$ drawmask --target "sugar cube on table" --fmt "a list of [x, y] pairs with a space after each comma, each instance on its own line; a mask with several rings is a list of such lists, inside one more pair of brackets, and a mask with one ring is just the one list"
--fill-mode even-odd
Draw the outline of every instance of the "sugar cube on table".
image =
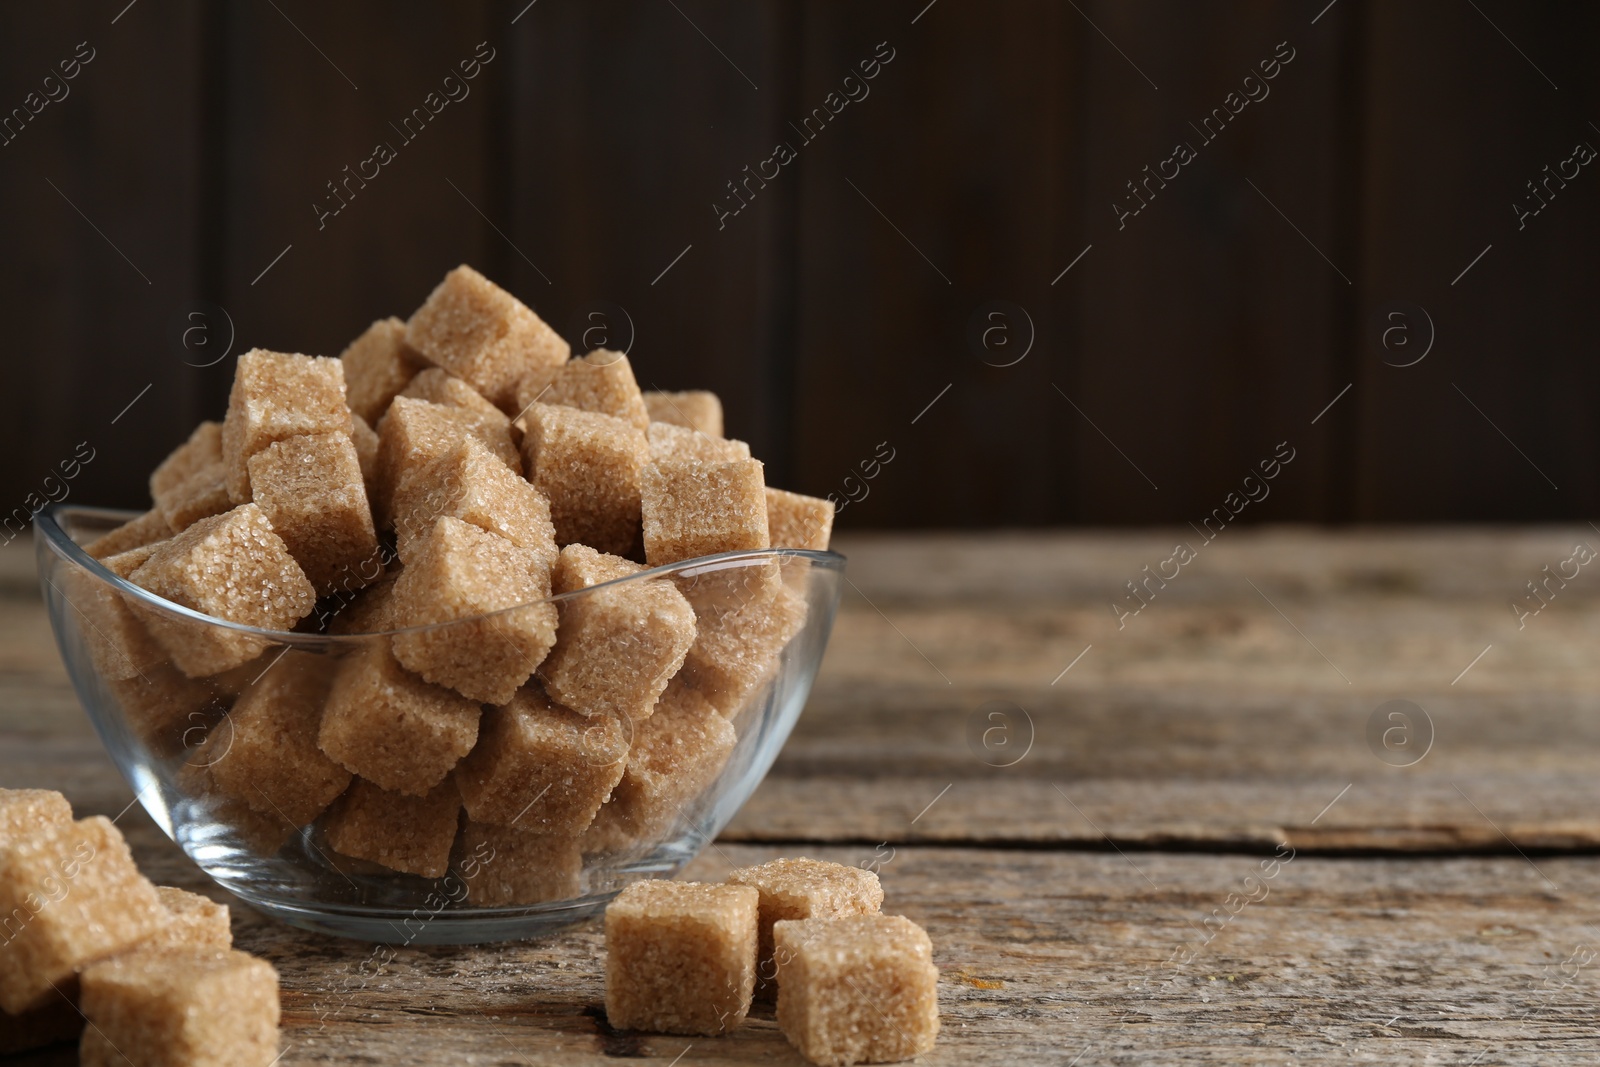
[[723, 409], [719, 398], [714, 393], [706, 391], [652, 391], [642, 394], [651, 421], [682, 426], [713, 437], [721, 437], [723, 433]]
[[[220, 515], [202, 519], [163, 544], [128, 580], [164, 598], [207, 615], [259, 628], [286, 630], [310, 612], [315, 602], [315, 589], [259, 507], [247, 503]], [[175, 617], [147, 607], [139, 609], [144, 621], [178, 667], [192, 677], [221, 673], [247, 661], [267, 647], [263, 639]]]
[[805, 596], [786, 585], [775, 582], [746, 601], [725, 610], [708, 610], [697, 613], [697, 637], [685, 658], [683, 677], [729, 718], [736, 716], [758, 688], [775, 673], [783, 650], [803, 628], [809, 611]]
[[554, 703], [534, 685], [518, 691], [509, 704], [486, 711], [476, 747], [456, 770], [456, 780], [469, 816], [478, 823], [512, 826], [531, 833], [576, 836], [586, 829], [624, 772], [632, 724], [618, 716], [585, 717]]
[[530, 479], [549, 502], [558, 544], [580, 543], [622, 556], [634, 550], [640, 538], [640, 475], [650, 456], [645, 431], [619, 418], [564, 406], [536, 403], [527, 409], [522, 447]]
[[376, 321], [340, 354], [349, 409], [369, 424], [375, 424], [382, 416], [395, 396], [401, 392], [417, 373], [428, 366], [427, 362], [405, 344], [405, 323], [397, 317]]
[[83, 972], [81, 1007], [88, 1022], [80, 1049], [80, 1064], [92, 1067], [268, 1067], [278, 1059], [280, 1009], [278, 972], [268, 963], [242, 952], [190, 946], [143, 948], [89, 965]]
[[449, 407], [458, 407], [477, 412], [509, 425], [510, 418], [465, 381], [438, 367], [429, 367], [418, 374], [399, 395], [413, 399], [418, 399]]
[[359, 777], [322, 820], [326, 841], [340, 855], [369, 861], [395, 871], [439, 879], [448, 871], [452, 846], [456, 837], [461, 806], [460, 796], [452, 780], [446, 779], [426, 795], [420, 797], [387, 791]]
[[[388, 639], [376, 638], [360, 650], [344, 658], [332, 682], [315, 739], [316, 746], [341, 767], [382, 788], [414, 796], [426, 795], [440, 784], [461, 759], [473, 749], [479, 733], [480, 704], [451, 690], [428, 682], [404, 669], [391, 655]], [[311, 799], [321, 800], [338, 777], [328, 769], [325, 788], [319, 788]]]
[[352, 779], [350, 771], [331, 759], [317, 746], [318, 732], [336, 663], [327, 656], [291, 650], [265, 665], [259, 677], [240, 695], [225, 720], [214, 729], [219, 745], [208, 759], [214, 779], [222, 789], [264, 815], [277, 815], [294, 828], [309, 824], [342, 793]]
[[402, 561], [412, 558], [418, 539], [429, 533], [440, 516], [449, 515], [498, 535], [538, 555], [545, 570], [554, 564], [557, 552], [549, 505], [538, 489], [504, 465], [477, 440], [468, 437], [431, 464], [409, 469], [402, 477], [395, 495], [394, 511], [397, 548]]
[[516, 298], [465, 264], [449, 272], [408, 322], [406, 342], [433, 363], [464, 380], [503, 411], [515, 412], [517, 384], [530, 374], [552, 372], [568, 359], [571, 349], [559, 335]]
[[676, 680], [669, 686], [649, 718], [634, 725], [634, 737], [622, 778], [584, 835], [583, 848], [588, 853], [627, 849], [632, 846], [654, 843], [677, 824], [690, 818], [696, 803], [724, 768], [738, 738], [732, 725], [698, 693]]
[[691, 1035], [719, 1035], [740, 1026], [748, 1013], [753, 994], [757, 931], [757, 892], [753, 887], [653, 880], [630, 884], [605, 910], [606, 953], [605, 994], [607, 1019], [614, 1028]]
[[780, 921], [773, 926], [778, 988], [777, 1023], [790, 1042], [809, 1062], [830, 1067], [906, 1060], [932, 1050], [938, 1035], [937, 968], [932, 962], [932, 947], [926, 932], [905, 917], [873, 914], [850, 917]]
[[646, 432], [652, 462], [676, 461], [693, 461], [705, 463], [728, 462], [751, 459], [751, 452], [747, 443], [738, 440], [712, 436], [698, 430], [664, 422], [650, 423]]
[[464, 825], [456, 847], [459, 860], [456, 867], [466, 881], [468, 902], [480, 906], [525, 905], [572, 898], [581, 894], [582, 856], [575, 837], [558, 834], [543, 834], [517, 826], [490, 825], [469, 820]]
[[338, 589], [351, 590], [367, 585], [361, 565], [378, 553], [378, 544], [359, 461], [351, 436], [342, 432], [291, 437], [275, 442], [251, 457], [248, 464], [254, 500], [321, 597]]
[[706, 463], [668, 459], [647, 465], [640, 476], [645, 557], [651, 566], [665, 565], [715, 553], [769, 548], [763, 466], [757, 459]]
[[829, 547], [834, 516], [834, 506], [831, 501], [768, 487], [765, 492], [770, 547], [781, 547], [823, 551]]
[[405, 397], [397, 397], [379, 426], [379, 446], [375, 476], [376, 490], [372, 499], [374, 514], [385, 526], [393, 522], [393, 495], [407, 473], [428, 466], [456, 448], [464, 436], [475, 437], [515, 473], [522, 473], [522, 462], [507, 422], [466, 408], [447, 406]]
[[400, 627], [427, 627], [398, 633], [393, 637], [393, 651], [400, 663], [429, 681], [449, 687], [474, 700], [494, 704], [506, 704], [547, 655], [556, 640], [557, 610], [549, 601], [549, 572], [540, 555], [459, 519], [444, 515], [418, 544], [395, 584], [393, 596], [394, 622]]
[[40, 1007], [58, 997], [84, 963], [134, 946], [172, 921], [153, 887], [138, 871], [120, 831], [105, 817], [91, 817], [80, 821], [55, 825], [0, 846], [0, 910], [7, 939], [0, 954], [0, 1010], [15, 1015]]
[[172, 536], [174, 532], [158, 508], [154, 508], [94, 539], [85, 546], [85, 551], [90, 557], [102, 560], [110, 556], [162, 541]]
[[547, 388], [541, 390], [541, 395], [529, 395], [527, 382], [519, 392], [520, 411], [535, 402], [565, 406], [619, 418], [642, 430], [650, 424], [650, 416], [626, 355], [620, 352], [601, 349], [563, 363]]
[[[648, 578], [600, 588], [558, 601], [560, 620], [556, 643], [539, 671], [551, 698], [584, 715], [613, 715], [639, 720], [650, 715], [672, 675], [676, 674], [695, 639], [695, 613], [684, 596], [668, 579]], [[619, 572], [625, 565], [635, 571], [642, 569], [617, 556], [597, 561], [593, 552], [579, 545], [564, 548], [552, 576], [553, 586], [567, 590], [583, 588], [581, 571], [602, 566]]]
[[759, 891], [759, 950], [758, 981], [770, 983], [777, 977], [773, 961], [773, 926], [777, 921], [835, 917], [876, 913], [883, 901], [883, 891], [877, 874], [861, 868], [801, 857], [782, 858], [731, 872], [725, 880], [728, 884], [751, 885]]
[[252, 350], [239, 357], [222, 432], [222, 449], [229, 495], [236, 505], [252, 500], [248, 460], [273, 442], [292, 436], [329, 433], [350, 434], [353, 416], [345, 398], [345, 381], [341, 359]]
[[152, 499], [173, 531], [180, 531], [198, 519], [223, 512], [233, 506], [227, 487], [222, 447], [222, 422], [208, 421], [201, 423], [185, 442], [167, 457], [150, 476], [149, 485]]
[[72, 809], [65, 796], [57, 791], [34, 789], [0, 789], [0, 849], [32, 835], [72, 822]]
[[198, 894], [173, 887], [157, 886], [156, 893], [173, 920], [156, 934], [142, 943], [140, 947], [172, 947], [189, 946], [225, 950], [232, 946], [231, 915], [228, 907]]

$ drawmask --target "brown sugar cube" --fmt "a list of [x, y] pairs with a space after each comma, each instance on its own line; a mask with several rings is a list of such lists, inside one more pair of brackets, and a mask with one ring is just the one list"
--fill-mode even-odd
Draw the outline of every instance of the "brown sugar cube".
[[191, 946], [142, 948], [89, 966], [83, 973], [81, 1008], [88, 1022], [80, 1048], [80, 1064], [91, 1067], [268, 1067], [278, 1059], [280, 1009], [278, 974], [269, 963], [242, 952]]
[[932, 945], [925, 931], [903, 916], [868, 915], [777, 922], [774, 929], [778, 982], [777, 1023], [790, 1042], [809, 1062], [829, 1067], [908, 1060], [933, 1049], [939, 1029], [937, 994], [938, 969], [932, 962]]
[[338, 588], [360, 588], [360, 565], [378, 552], [378, 544], [358, 458], [350, 435], [340, 433], [296, 436], [273, 443], [252, 457], [248, 464], [255, 501], [320, 596]]
[[344, 366], [339, 359], [280, 353], [254, 349], [239, 357], [223, 427], [222, 444], [228, 491], [235, 505], [252, 500], [248, 462], [250, 457], [278, 440], [299, 435], [334, 433], [350, 434], [353, 416], [345, 398]]
[[[82, 623], [81, 631], [86, 647], [97, 670], [108, 680], [124, 680], [139, 677], [142, 673], [165, 663], [167, 655], [139, 620], [123, 594], [86, 571], [68, 570], [59, 590]], [[106, 557], [99, 562], [116, 576], [126, 579], [155, 552], [157, 545], [146, 545]]]
[[751, 452], [747, 442], [711, 436], [697, 430], [663, 422], [655, 422], [648, 427], [647, 434], [652, 462], [677, 460], [707, 463], [728, 462], [751, 459]]
[[531, 833], [576, 836], [586, 829], [623, 774], [632, 730], [627, 720], [608, 716], [589, 718], [553, 703], [535, 687], [523, 687], [509, 704], [486, 712], [477, 746], [456, 770], [456, 780], [469, 816], [476, 822], [516, 827]]
[[447, 779], [425, 796], [417, 797], [386, 791], [359, 777], [323, 820], [326, 839], [335, 851], [347, 857], [366, 860], [393, 870], [429, 878], [442, 877], [447, 871], [460, 813], [460, 797], [453, 782]]
[[584, 835], [583, 845], [585, 852], [600, 852], [656, 841], [680, 821], [690, 819], [693, 807], [724, 768], [737, 740], [733, 727], [701, 695], [676, 680], [666, 690], [651, 717], [634, 726], [634, 738], [623, 777]]
[[757, 891], [751, 887], [651, 880], [633, 883], [605, 908], [607, 1020], [613, 1028], [679, 1034], [715, 1036], [736, 1029], [747, 1015], [752, 1001], [757, 930]]
[[725, 879], [727, 883], [754, 886], [760, 893], [758, 982], [770, 983], [777, 977], [772, 960], [773, 944], [772, 927], [776, 921], [836, 917], [876, 913], [882, 903], [883, 893], [877, 874], [861, 868], [806, 858], [781, 858], [767, 863], [734, 870]]
[[27, 789], [0, 789], [0, 850], [20, 840], [72, 822], [72, 809], [64, 794], [50, 790]]
[[107, 532], [85, 546], [86, 553], [93, 558], [102, 560], [110, 556], [162, 541], [172, 536], [174, 532], [159, 509], [155, 508]]
[[559, 367], [571, 355], [569, 345], [535, 313], [472, 268], [462, 265], [451, 271], [412, 316], [406, 330], [406, 342], [433, 363], [464, 380], [503, 411], [513, 412], [517, 385], [526, 375]]
[[770, 547], [778, 547], [823, 551], [829, 547], [834, 516], [834, 506], [831, 501], [768, 487], [765, 492]]
[[291, 650], [268, 664], [255, 682], [237, 700], [224, 722], [215, 728], [221, 747], [210, 761], [213, 778], [222, 789], [261, 814], [278, 816], [295, 828], [309, 824], [348, 787], [352, 774], [318, 748], [318, 732], [336, 663], [326, 656]]
[[[670, 581], [663, 579], [644, 579], [603, 587], [558, 601], [560, 620], [556, 642], [540, 671], [551, 698], [587, 716], [613, 715], [639, 720], [649, 716], [671, 677], [677, 673], [695, 639], [695, 614], [688, 601]], [[616, 557], [596, 562], [584, 546], [567, 546], [558, 561], [551, 581], [563, 588], [583, 588], [579, 569], [616, 568], [627, 562]]]
[[[168, 541], [128, 577], [130, 581], [170, 601], [214, 617], [259, 628], [286, 630], [310, 612], [315, 602], [315, 590], [260, 508], [248, 503], [223, 514], [202, 519]], [[192, 677], [222, 673], [258, 655], [267, 645], [259, 638], [178, 618], [144, 607], [140, 612], [151, 631], [181, 670]]]
[[274, 856], [298, 829], [277, 812], [261, 813], [221, 788], [213, 776], [213, 763], [226, 759], [229, 737], [224, 719], [191, 751], [187, 760], [178, 770], [177, 779], [189, 805], [191, 817], [197, 820], [201, 817], [225, 827], [240, 846], [261, 856]]
[[646, 465], [641, 477], [643, 536], [646, 560], [655, 567], [715, 553], [765, 549], [769, 547], [762, 463], [753, 459], [718, 463], [667, 461]]
[[173, 887], [157, 886], [156, 891], [161, 902], [171, 915], [172, 921], [154, 936], [141, 944], [140, 948], [188, 946], [224, 950], [232, 947], [231, 914], [228, 906], [195, 893]]
[[555, 405], [561, 405], [612, 416], [627, 422], [642, 430], [650, 424], [650, 417], [626, 355], [620, 352], [599, 348], [585, 356], [570, 360], [561, 366], [540, 402]]
[[549, 573], [539, 555], [452, 516], [439, 517], [432, 531], [422, 539], [395, 584], [393, 598], [394, 622], [400, 627], [428, 627], [395, 634], [393, 652], [402, 665], [434, 683], [447, 686], [473, 700], [494, 704], [506, 704], [544, 659], [556, 640], [557, 610], [549, 601]]
[[480, 705], [446, 688], [429, 683], [403, 669], [392, 657], [386, 639], [376, 639], [341, 663], [322, 711], [315, 744], [339, 765], [384, 789], [419, 797], [432, 791], [473, 748], [479, 734]]
[[723, 409], [718, 395], [708, 391], [684, 391], [676, 392], [650, 391], [644, 393], [643, 397], [651, 422], [670, 424], [688, 428], [712, 437], [720, 437], [724, 434]]
[[391, 402], [421, 370], [428, 366], [427, 362], [404, 343], [405, 323], [397, 317], [375, 322], [342, 352], [340, 358], [344, 373], [347, 402], [352, 412], [370, 424], [375, 424], [382, 416]]
[[581, 894], [582, 857], [576, 838], [570, 836], [542, 834], [516, 827], [483, 824], [468, 820], [463, 826], [456, 853], [463, 858], [457, 865], [466, 880], [468, 901], [481, 906], [531, 904], [573, 898]]
[[0, 1055], [10, 1055], [42, 1048], [61, 1042], [77, 1039], [84, 1028], [84, 1021], [74, 1002], [63, 997], [57, 997], [38, 1008], [16, 1015], [0, 1011]]
[[780, 582], [770, 587], [772, 594], [755, 598], [734, 610], [702, 613], [697, 618], [697, 640], [686, 656], [683, 677], [728, 717], [736, 717], [754, 691], [775, 672], [783, 649], [803, 629], [808, 611], [804, 596]]
[[17, 1016], [59, 997], [57, 986], [69, 985], [78, 968], [89, 961], [132, 947], [172, 921], [152, 886], [138, 871], [120, 831], [105, 817], [95, 817], [55, 826], [0, 846], [0, 908], [6, 940], [0, 955], [0, 1010]]
[[334, 605], [329, 617], [327, 631], [332, 634], [343, 635], [384, 632], [393, 629], [393, 588], [398, 575], [398, 570], [385, 573], [370, 586], [357, 592], [347, 600], [342, 599]]
[[644, 567], [625, 558], [597, 551], [585, 545], [571, 544], [562, 549], [552, 570], [552, 589], [555, 594], [568, 593], [642, 572]]
[[644, 432], [621, 419], [568, 407], [536, 403], [528, 409], [522, 447], [532, 482], [549, 501], [558, 544], [580, 543], [619, 555], [631, 552], [638, 543], [640, 532], [640, 474], [649, 457], [648, 442]]
[[398, 551], [403, 561], [413, 556], [418, 539], [429, 533], [440, 516], [452, 516], [501, 537], [536, 554], [546, 569], [554, 564], [557, 551], [548, 501], [526, 480], [513, 472], [476, 440], [468, 437], [434, 463], [406, 471], [395, 495], [395, 525]]
[[192, 678], [166, 663], [145, 667], [142, 673], [127, 679], [106, 679], [107, 688], [120, 707], [130, 732], [155, 755], [171, 755], [181, 751], [189, 740], [201, 735], [226, 706], [227, 697], [206, 679]]
[[510, 418], [465, 381], [438, 367], [429, 367], [418, 374], [399, 395], [409, 398], [422, 400], [449, 407], [458, 407], [480, 413], [509, 425]]
[[357, 458], [363, 481], [370, 499], [376, 479], [379, 439], [377, 432], [359, 415], [353, 415], [352, 420], [351, 440], [356, 452]]
[[152, 499], [174, 531], [181, 531], [198, 519], [224, 512], [232, 506], [226, 483], [222, 452], [222, 424], [213, 420], [201, 423], [188, 439], [164, 460], [150, 476], [149, 483]]
[[449, 453], [467, 436], [475, 437], [517, 474], [522, 472], [522, 463], [508, 423], [468, 409], [441, 405], [400, 396], [394, 402], [378, 428], [380, 442], [376, 468], [376, 491], [372, 500], [375, 515], [386, 524], [392, 520], [392, 497], [407, 471], [425, 467]]

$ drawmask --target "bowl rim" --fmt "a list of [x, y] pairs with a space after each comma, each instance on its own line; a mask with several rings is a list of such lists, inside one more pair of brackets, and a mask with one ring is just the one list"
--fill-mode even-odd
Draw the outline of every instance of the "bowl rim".
[[[581, 589], [515, 605], [495, 611], [411, 627], [352, 633], [310, 633], [259, 628], [208, 615], [161, 597], [113, 573], [69, 536], [58, 517], [77, 515], [129, 521], [145, 512], [52, 502], [33, 518], [38, 542], [117, 591], [164, 612], [204, 624], [290, 646], [315, 647], [334, 642], [364, 642], [375, 637], [459, 627], [519, 611], [541, 604], [560, 604], [631, 583], [675, 576], [689, 577], [746, 566], [765, 560], [806, 559], [816, 566], [843, 574], [846, 557], [834, 551], [778, 548], [717, 553], [652, 568]], [[39, 579], [49, 582], [41, 567]], [[66, 596], [57, 586], [56, 593]]]

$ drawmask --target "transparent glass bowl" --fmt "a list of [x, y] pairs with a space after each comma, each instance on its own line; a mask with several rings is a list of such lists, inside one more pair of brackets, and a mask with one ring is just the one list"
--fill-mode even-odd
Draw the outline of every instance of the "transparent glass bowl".
[[[590, 918], [630, 881], [674, 875], [719, 833], [763, 779], [803, 708], [824, 653], [841, 594], [845, 559], [834, 553], [784, 549], [703, 557], [550, 599], [562, 613], [626, 584], [666, 579], [685, 591], [702, 614], [716, 590], [784, 585], [789, 604], [804, 603], [804, 621], [779, 652], [762, 657], [761, 681], [718, 708], [737, 734], [725, 763], [689, 795], [672, 801], [673, 816], [627, 833], [584, 838], [557, 877], [545, 877], [530, 854], [479, 847], [468, 855], [457, 838], [448, 873], [436, 879], [401, 873], [339, 854], [327, 841], [325, 812], [300, 827], [278, 807], [264, 812], [219, 787], [213, 765], [226, 758], [232, 739], [229, 709], [286, 664], [335, 669], [330, 660], [361, 654], [388, 635], [265, 631], [214, 619], [169, 602], [116, 576], [79, 546], [134, 517], [134, 513], [54, 505], [37, 516], [35, 530], [40, 585], [59, 648], [76, 691], [110, 755], [155, 822], [217, 883], [259, 909], [296, 926], [363, 940], [414, 944], [464, 944], [539, 937]], [[165, 652], [176, 642], [260, 649], [245, 664], [202, 679], [187, 676]], [[487, 869], [503, 882], [542, 885], [513, 904], [474, 903], [473, 880]], [[489, 616], [403, 631], [438, 638], [525, 610], [526, 605]], [[128, 619], [144, 653], [138, 663], [120, 652]], [[597, 744], [595, 763], [625, 759], [614, 744]], [[533, 863], [521, 879], [494, 864]], [[192, 670], [197, 656], [179, 654]]]

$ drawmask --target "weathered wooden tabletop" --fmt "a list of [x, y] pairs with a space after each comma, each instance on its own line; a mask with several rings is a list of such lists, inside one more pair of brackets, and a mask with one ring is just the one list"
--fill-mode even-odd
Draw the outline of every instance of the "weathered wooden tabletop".
[[[1118, 619], [1109, 604], [1192, 532], [840, 538], [852, 581], [810, 706], [766, 783], [694, 870], [702, 876], [780, 855], [808, 854], [878, 868], [889, 909], [922, 923], [934, 938], [944, 1032], [926, 1064], [1202, 1062], [1594, 1063], [1600, 1055], [1600, 656], [1600, 577], [1572, 561], [1577, 543], [1600, 546], [1600, 531], [1573, 529], [1326, 532], [1230, 529], [1208, 544], [1136, 614]], [[370, 977], [370, 947], [288, 929], [234, 904], [237, 944], [272, 960], [283, 975], [284, 1063], [591, 1064], [635, 1056], [681, 1065], [742, 1062], [799, 1064], [767, 1011], [725, 1039], [617, 1035], [603, 1023], [600, 934], [591, 926], [544, 943], [466, 949], [408, 948]], [[122, 813], [132, 795], [100, 749], [66, 681], [33, 586], [31, 553], [22, 541], [0, 551], [0, 785], [63, 788], [81, 813]], [[120, 818], [146, 871], [159, 880], [205, 890], [203, 875], [135, 807]], [[71, 1049], [18, 1060], [30, 1064], [73, 1063]]]

